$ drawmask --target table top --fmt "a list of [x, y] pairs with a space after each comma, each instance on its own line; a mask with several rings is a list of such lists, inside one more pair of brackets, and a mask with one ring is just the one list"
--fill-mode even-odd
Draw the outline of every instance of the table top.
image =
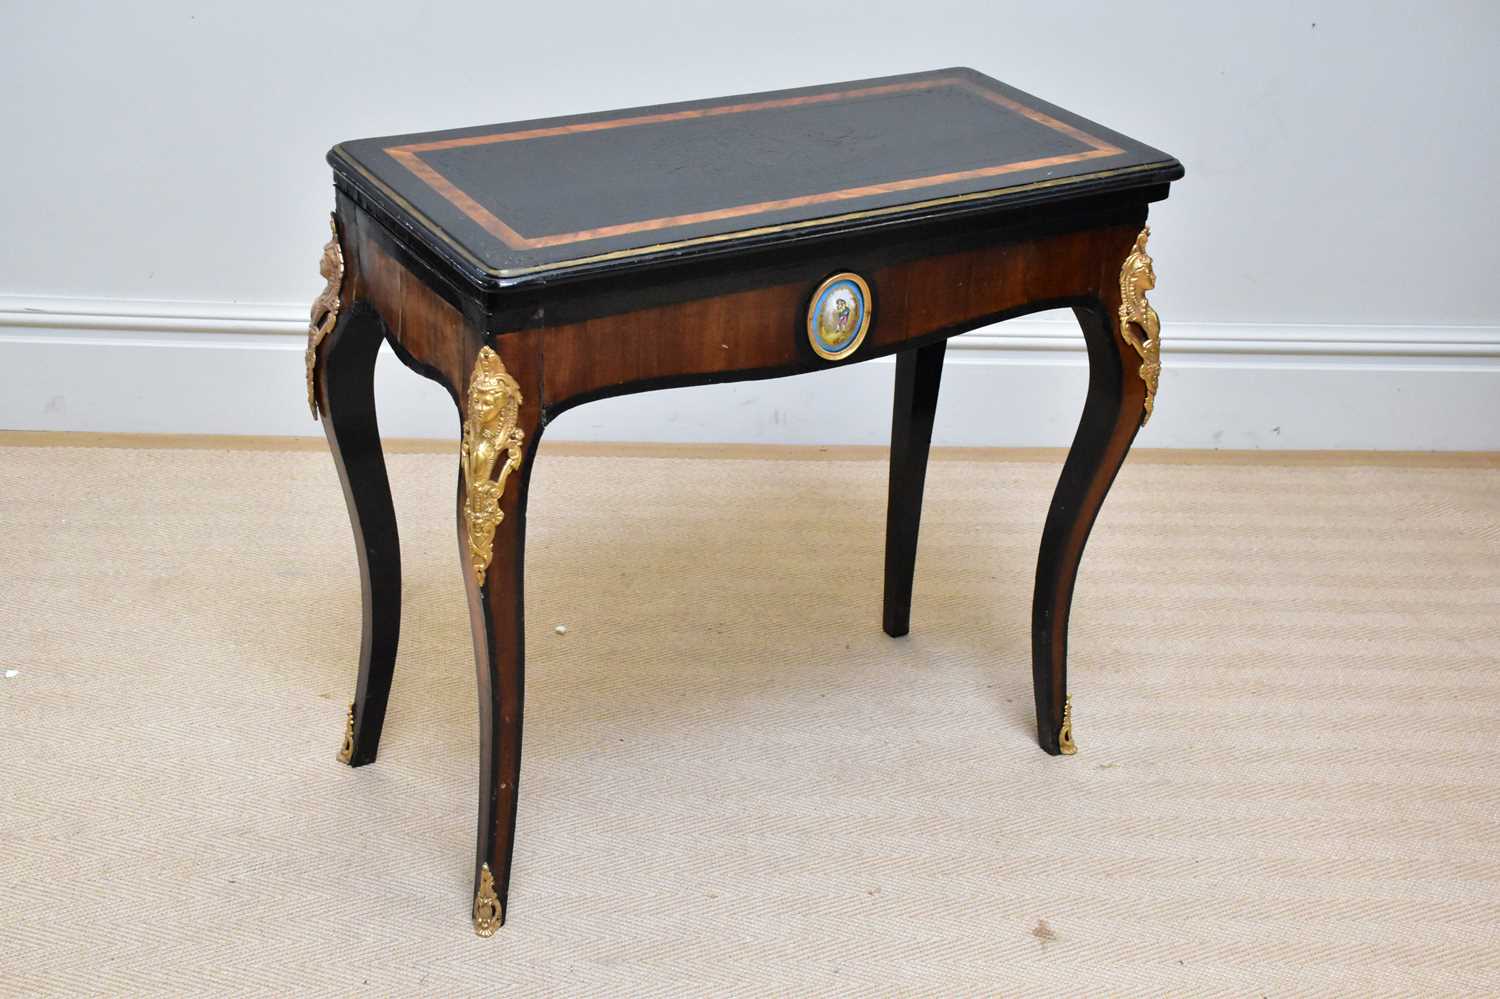
[[1181, 177], [1182, 166], [1168, 155], [969, 69], [955, 68], [925, 73], [627, 110], [350, 141], [335, 146], [327, 156], [341, 185], [367, 198], [473, 282], [490, 288], [557, 280], [580, 273], [756, 246], [775, 240], [806, 239], [919, 219], [965, 215], [1162, 184]]

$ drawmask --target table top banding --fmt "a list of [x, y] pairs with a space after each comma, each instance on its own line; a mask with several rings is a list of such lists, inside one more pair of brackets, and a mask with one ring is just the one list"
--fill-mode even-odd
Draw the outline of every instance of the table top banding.
[[1181, 166], [1168, 155], [969, 69], [955, 68], [911, 75], [619, 111], [350, 141], [334, 147], [328, 155], [341, 184], [376, 204], [475, 285], [494, 288], [562, 279], [603, 268], [644, 265], [796, 238], [845, 233], [911, 219], [934, 219], [1162, 184], [1181, 176]]

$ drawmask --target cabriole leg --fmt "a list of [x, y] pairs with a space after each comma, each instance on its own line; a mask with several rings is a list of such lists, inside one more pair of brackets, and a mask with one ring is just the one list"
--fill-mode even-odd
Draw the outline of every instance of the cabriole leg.
[[1088, 536], [1109, 489], [1137, 433], [1152, 413], [1159, 371], [1159, 320], [1145, 299], [1145, 292], [1154, 286], [1155, 276], [1144, 246], [1149, 231], [1143, 230], [1121, 268], [1118, 298], [1113, 294], [1074, 310], [1086, 338], [1090, 367], [1089, 388], [1080, 424], [1057, 485], [1045, 525], [1037, 567], [1032, 619], [1033, 675], [1039, 744], [1051, 755], [1074, 753], [1071, 706], [1067, 683], [1067, 637], [1070, 606], [1078, 570]]
[[490, 936], [504, 923], [517, 814], [524, 696], [524, 567], [525, 515], [529, 475], [540, 431], [537, 392], [526, 376], [538, 368], [519, 346], [509, 351], [515, 376], [497, 351], [485, 346], [478, 353], [468, 381], [458, 491], [458, 535], [470, 607], [479, 693], [480, 743], [480, 793], [472, 920], [476, 934]]
[[376, 416], [373, 383], [375, 361], [384, 336], [384, 326], [374, 311], [360, 301], [344, 309], [342, 299], [352, 298], [343, 287], [343, 259], [336, 222], [331, 221], [334, 234], [324, 250], [321, 271], [328, 283], [313, 305], [306, 361], [309, 402], [315, 418], [321, 417], [342, 486], [355, 540], [362, 590], [362, 626], [358, 677], [354, 700], [346, 714], [344, 738], [337, 759], [354, 767], [375, 761], [392, 681], [400, 627], [401, 577], [398, 533]]

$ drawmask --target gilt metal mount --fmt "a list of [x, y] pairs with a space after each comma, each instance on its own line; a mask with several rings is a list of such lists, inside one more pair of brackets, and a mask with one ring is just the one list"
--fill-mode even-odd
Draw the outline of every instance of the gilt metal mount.
[[494, 535], [504, 516], [501, 503], [508, 477], [522, 465], [524, 433], [518, 425], [522, 394], [518, 385], [494, 350], [487, 346], [479, 351], [471, 377], [460, 454], [465, 486], [464, 515], [470, 559], [477, 583], [482, 586], [492, 558]]
[[1060, 753], [1064, 755], [1073, 755], [1078, 751], [1073, 739], [1073, 731], [1071, 695], [1068, 695], [1065, 700], [1065, 705], [1062, 723], [1058, 735], [1058, 744]]
[[503, 907], [496, 893], [494, 878], [486, 862], [480, 869], [480, 885], [474, 900], [472, 914], [474, 930], [477, 935], [486, 938], [492, 936], [503, 922]]
[[346, 716], [346, 721], [342, 744], [337, 757], [339, 762], [352, 765], [352, 758], [354, 742], [355, 706], [351, 701]]
[[327, 283], [311, 305], [305, 361], [308, 401], [313, 418], [318, 419], [320, 414], [316, 390], [316, 370], [320, 344], [336, 323], [341, 304], [340, 295], [344, 271], [344, 262], [335, 215], [329, 214], [331, 237], [324, 247], [320, 264], [320, 273]]
[[1119, 311], [1120, 336], [1141, 356], [1140, 376], [1145, 386], [1144, 412], [1141, 421], [1142, 426], [1146, 425], [1153, 411], [1161, 367], [1160, 358], [1160, 318], [1146, 298], [1146, 293], [1157, 285], [1153, 262], [1145, 249], [1150, 232], [1146, 226], [1140, 233], [1122, 266], [1120, 278], [1121, 305]]

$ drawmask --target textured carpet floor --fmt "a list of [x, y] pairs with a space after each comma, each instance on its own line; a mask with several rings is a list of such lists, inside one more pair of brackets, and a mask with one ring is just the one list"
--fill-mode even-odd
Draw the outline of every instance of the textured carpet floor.
[[0, 991], [351, 993], [955, 993], [1496, 994], [1500, 985], [1500, 468], [1129, 463], [1116, 486], [1085, 558], [1071, 632], [1078, 756], [1050, 759], [1033, 745], [1028, 610], [1035, 551], [1057, 467], [1042, 461], [936, 460], [931, 470], [910, 638], [891, 641], [879, 628], [884, 475], [879, 461], [540, 456], [532, 488], [526, 752], [509, 925], [488, 941], [472, 935], [468, 914], [477, 767], [475, 688], [452, 515], [453, 457], [410, 453], [391, 456], [406, 568], [403, 645], [379, 763], [354, 771], [334, 762], [358, 652], [359, 592], [343, 502], [326, 453], [0, 447]]

